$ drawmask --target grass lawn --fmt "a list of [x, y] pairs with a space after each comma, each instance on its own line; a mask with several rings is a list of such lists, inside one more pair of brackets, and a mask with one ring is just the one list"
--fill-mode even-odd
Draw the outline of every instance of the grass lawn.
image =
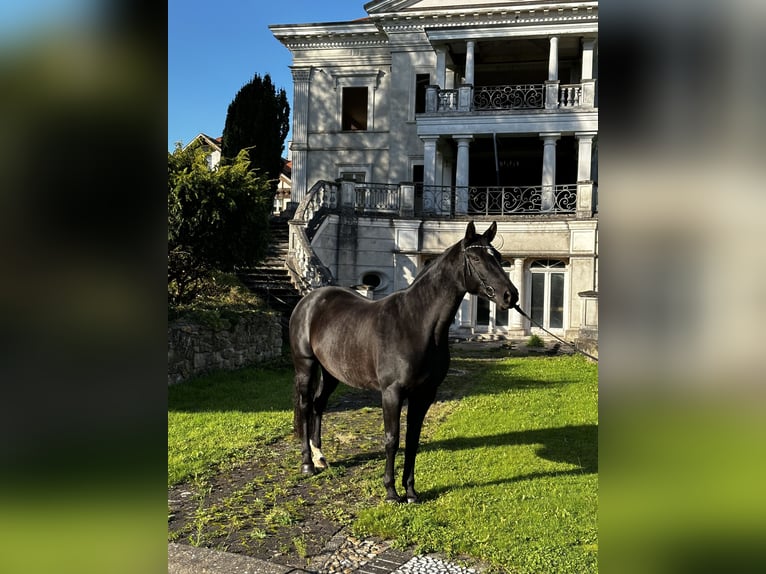
[[[595, 573], [597, 569], [597, 366], [578, 356], [482, 359], [454, 357], [451, 372], [439, 392], [439, 401], [426, 418], [416, 469], [416, 487], [423, 503], [416, 505], [393, 505], [382, 502], [383, 455], [353, 469], [351, 478], [340, 462], [331, 471], [309, 479], [297, 477], [299, 454], [295, 445], [293, 481], [328, 481], [361, 494], [352, 498], [366, 501], [353, 510], [353, 531], [360, 536], [381, 536], [402, 547], [414, 547], [422, 552], [437, 551], [451, 556], [468, 555], [492, 565], [499, 571], [513, 573]], [[168, 483], [173, 484], [199, 476], [211, 476], [219, 464], [248, 459], [248, 454], [291, 433], [292, 369], [276, 368], [224, 373], [169, 388]], [[326, 453], [332, 466], [333, 421], [343, 424], [344, 411], [328, 416]], [[382, 429], [380, 408], [370, 408], [353, 415], [367, 417]], [[397, 459], [397, 476], [401, 475], [403, 447]]]
[[383, 504], [360, 511], [354, 530], [361, 535], [378, 535], [395, 540], [401, 546], [415, 545], [422, 551], [440, 551], [449, 555], [466, 554], [485, 560], [510, 572], [582, 573], [597, 572], [597, 366], [578, 357], [520, 358], [491, 362], [460, 359], [453, 361], [453, 368], [465, 370], [473, 380], [453, 412], [424, 439], [417, 461], [416, 486], [425, 502], [413, 508]]
[[220, 372], [168, 388], [168, 485], [176, 484], [195, 476], [204, 476], [215, 471], [215, 466], [225, 461], [245, 460], [251, 447], [265, 444], [292, 432], [292, 396], [293, 374], [291, 369], [276, 368], [272, 369], [247, 369], [231, 372]]

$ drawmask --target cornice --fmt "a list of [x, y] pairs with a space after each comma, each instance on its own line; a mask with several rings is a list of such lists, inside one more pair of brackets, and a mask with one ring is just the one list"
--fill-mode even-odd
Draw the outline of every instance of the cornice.
[[580, 2], [576, 3], [513, 3], [506, 6], [482, 6], [422, 11], [377, 13], [366, 19], [348, 22], [284, 25], [274, 25], [268, 26], [276, 38], [290, 50], [369, 48], [389, 46], [388, 34], [426, 32], [432, 40], [449, 39], [453, 33], [464, 33], [469, 28], [484, 29], [517, 29], [522, 36], [527, 27], [531, 34], [543, 33], [547, 26], [575, 26], [578, 30], [587, 25], [586, 33], [596, 33], [598, 21], [598, 2]]
[[512, 26], [520, 28], [533, 25], [547, 24], [598, 23], [598, 9], [592, 7], [574, 8], [506, 10], [476, 10], [453, 13], [437, 14], [433, 13], [415, 14], [401, 13], [381, 16], [375, 19], [376, 24], [387, 33], [407, 32], [417, 30], [431, 31], [441, 29], [451, 29], [471, 27], [500, 26]]

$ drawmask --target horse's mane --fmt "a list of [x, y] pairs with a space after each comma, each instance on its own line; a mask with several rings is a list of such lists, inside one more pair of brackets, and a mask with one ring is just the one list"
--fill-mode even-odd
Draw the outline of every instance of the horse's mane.
[[458, 242], [447, 249], [434, 259], [423, 269], [418, 273], [410, 287], [412, 287], [421, 282], [427, 277], [433, 274], [435, 269], [440, 268], [443, 260], [451, 256], [454, 250], [459, 247], [461, 242]]

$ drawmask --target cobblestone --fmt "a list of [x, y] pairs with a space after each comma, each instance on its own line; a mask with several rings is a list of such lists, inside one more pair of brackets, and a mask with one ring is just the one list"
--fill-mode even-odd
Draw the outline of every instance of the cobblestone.
[[392, 574], [477, 574], [476, 570], [472, 568], [465, 568], [461, 566], [447, 562], [431, 556], [415, 556], [407, 562], [394, 571]]

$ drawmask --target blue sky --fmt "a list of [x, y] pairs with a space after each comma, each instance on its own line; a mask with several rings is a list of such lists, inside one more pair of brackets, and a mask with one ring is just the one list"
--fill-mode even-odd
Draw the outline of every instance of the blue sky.
[[[200, 132], [216, 137], [222, 134], [228, 106], [240, 88], [257, 73], [263, 76], [268, 73], [276, 87], [285, 89], [292, 109], [292, 80], [289, 68], [292, 62], [290, 52], [276, 40], [268, 28], [272, 24], [312, 23], [352, 20], [366, 16], [363, 6], [369, 0], [293, 0], [282, 2], [270, 0], [220, 0], [216, 2], [197, 0], [168, 0], [168, 151], [172, 151], [176, 141], [187, 143]], [[289, 133], [285, 143], [292, 137]]]

